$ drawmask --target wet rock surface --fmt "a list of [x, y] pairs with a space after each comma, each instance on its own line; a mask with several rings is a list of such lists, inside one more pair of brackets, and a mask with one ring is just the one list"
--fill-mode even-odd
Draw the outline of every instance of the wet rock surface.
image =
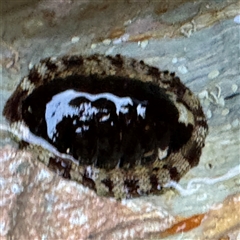
[[[87, 54], [98, 53], [114, 55], [118, 53], [140, 59], [163, 70], [175, 71], [180, 78], [195, 94], [199, 94], [210, 127], [204, 150], [199, 165], [193, 169], [181, 180], [180, 184], [185, 188], [187, 196], [182, 196], [172, 190], [161, 196], [145, 197], [121, 203], [96, 197], [94, 193], [74, 183], [62, 179], [54, 175], [39, 162], [35, 162], [27, 152], [17, 152], [11, 147], [1, 149], [1, 187], [2, 195], [1, 237], [13, 236], [18, 239], [29, 237], [69, 238], [73, 237], [92, 238], [104, 237], [104, 239], [146, 238], [150, 232], [162, 232], [182, 218], [188, 219], [197, 214], [205, 214], [212, 223], [206, 226], [207, 220], [200, 221], [200, 227], [186, 233], [186, 238], [199, 236], [199, 239], [207, 239], [207, 235], [217, 239], [225, 237], [236, 240], [239, 235], [239, 226], [234, 222], [237, 216], [233, 214], [239, 207], [238, 195], [232, 195], [239, 192], [239, 127], [239, 35], [239, 24], [233, 19], [238, 15], [239, 3], [235, 1], [221, 3], [217, 1], [193, 3], [184, 1], [175, 6], [145, 3], [137, 5], [133, 3], [127, 7], [119, 3], [115, 5], [107, 2], [95, 5], [88, 2], [82, 4], [78, 1], [62, 1], [58, 4], [48, 1], [29, 3], [23, 5], [4, 7], [1, 28], [1, 49], [2, 53], [1, 66], [1, 96], [0, 106], [1, 112], [6, 101], [22, 77], [27, 74], [29, 68], [43, 58], [68, 54]], [[1, 145], [14, 144], [6, 132], [1, 131]], [[172, 230], [166, 239], [181, 237]], [[208, 212], [211, 206], [217, 206], [212, 217]], [[114, 219], [118, 220], [122, 213], [129, 217], [122, 217], [118, 223], [109, 223]], [[185, 19], [175, 16], [182, 11], [186, 13]], [[134, 213], [130, 210], [133, 206], [141, 211]], [[109, 213], [116, 208], [118, 212], [114, 216]], [[2, 117], [0, 123], [6, 125], [6, 120]], [[230, 228], [225, 228], [226, 222], [230, 222]], [[196, 184], [188, 185], [194, 178]], [[155, 213], [147, 215], [150, 208]], [[37, 185], [36, 175], [41, 180]], [[53, 208], [53, 203], [59, 203], [57, 207]], [[187, 8], [192, 10], [187, 15]], [[218, 219], [229, 219], [225, 222]], [[62, 189], [67, 192], [62, 195]], [[90, 222], [93, 228], [88, 228]], [[229, 210], [224, 209], [226, 204]], [[58, 187], [53, 187], [56, 182]], [[80, 231], [83, 235], [77, 235]], [[115, 207], [110, 208], [109, 204]], [[198, 191], [194, 191], [199, 186]]]

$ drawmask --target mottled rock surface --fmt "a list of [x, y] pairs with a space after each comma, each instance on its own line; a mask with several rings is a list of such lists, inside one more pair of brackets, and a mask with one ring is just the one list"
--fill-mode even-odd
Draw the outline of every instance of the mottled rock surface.
[[116, 239], [143, 238], [149, 232], [160, 232], [164, 230], [174, 222], [174, 218], [166, 210], [154, 207], [151, 203], [143, 202], [137, 205], [130, 202], [120, 203], [113, 199], [99, 197], [92, 191], [74, 182], [65, 180], [57, 176], [48, 169], [41, 163], [33, 159], [29, 153], [25, 151], [19, 151], [9, 146], [7, 146], [0, 151], [0, 187], [1, 201], [0, 210], [1, 214], [0, 219], [0, 236], [16, 239], [40, 239], [44, 238], [55, 239]]
[[[72, 182], [63, 180], [51, 173], [40, 163], [34, 161], [28, 153], [18, 152], [12, 147], [2, 148], [1, 153], [1, 218], [0, 229], [2, 238], [25, 239], [35, 236], [39, 238], [59, 238], [57, 234], [62, 234], [63, 239], [70, 238], [71, 234], [83, 234], [84, 238], [122, 239], [131, 237], [136, 238], [159, 237], [159, 233], [174, 222], [182, 221], [186, 223], [196, 215], [206, 214], [199, 228], [176, 235], [168, 235], [165, 239], [198, 239], [205, 239], [208, 235], [215, 239], [239, 239], [239, 228], [237, 214], [239, 207], [239, 173], [240, 120], [239, 37], [239, 24], [236, 20], [239, 13], [239, 1], [165, 1], [157, 2], [141, 1], [137, 6], [135, 1], [128, 1], [126, 8], [125, 1], [119, 1], [115, 4], [104, 0], [96, 4], [89, 1], [59, 1], [58, 4], [47, 1], [23, 1], [17, 3], [9, 1], [1, 8], [2, 14], [0, 27], [1, 37], [1, 55], [0, 70], [1, 88], [0, 111], [17, 84], [33, 65], [45, 57], [72, 54], [90, 54], [97, 53], [114, 55], [118, 53], [139, 59], [157, 67], [174, 71], [189, 88], [200, 97], [210, 127], [204, 150], [199, 165], [193, 169], [181, 180], [180, 184], [187, 190], [183, 193], [191, 195], [183, 196], [172, 190], [161, 196], [144, 197], [122, 203], [102, 198], [97, 198], [94, 193]], [[8, 144], [17, 147], [6, 132], [0, 131], [1, 146]], [[174, 226], [167, 233], [175, 234]], [[188, 182], [199, 179], [189, 187]], [[1, 116], [1, 124], [7, 124]], [[228, 221], [230, 228], [225, 226]], [[216, 209], [210, 210], [211, 206]], [[92, 229], [89, 222], [93, 224]]]

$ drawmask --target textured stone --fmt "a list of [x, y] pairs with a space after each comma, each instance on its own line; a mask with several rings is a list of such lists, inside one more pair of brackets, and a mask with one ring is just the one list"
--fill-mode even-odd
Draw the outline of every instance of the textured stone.
[[[118, 1], [113, 3], [108, 1], [95, 2], [62, 0], [58, 2], [50, 1], [22, 0], [24, 1], [6, 1], [2, 3], [3, 21], [0, 27], [4, 40], [11, 46], [8, 51], [3, 51], [3, 62], [0, 62], [2, 70], [2, 79], [0, 108], [2, 113], [3, 105], [18, 83], [22, 76], [27, 74], [28, 63], [36, 64], [40, 59], [50, 56], [55, 56], [78, 53], [83, 54], [106, 53], [114, 55], [118, 53], [127, 56], [145, 60], [151, 58], [153, 64], [163, 70], [168, 68], [175, 72], [179, 65], [185, 65], [189, 70], [188, 74], [183, 74], [181, 78], [193, 92], [198, 93], [204, 90], [208, 94], [213, 90], [217, 95], [216, 84], [222, 88], [221, 97], [225, 98], [225, 105], [230, 111], [226, 117], [221, 115], [222, 107], [211, 102], [204, 96], [204, 111], [211, 110], [213, 116], [209, 120], [210, 130], [199, 166], [191, 171], [180, 183], [183, 187], [193, 178], [210, 178], [223, 175], [235, 166], [239, 166], [239, 115], [240, 111], [239, 98], [239, 89], [234, 92], [231, 87], [234, 83], [239, 87], [239, 25], [233, 20], [239, 13], [239, 0], [202, 2], [201, 10], [194, 18], [195, 26], [188, 20], [183, 24], [168, 25], [159, 21], [161, 14], [174, 8], [182, 3], [181, 1], [139, 1], [137, 5], [135, 1], [129, 1], [128, 8], [125, 1]], [[144, 198], [148, 205], [155, 209], [165, 203], [171, 210], [172, 214], [187, 217], [200, 213], [205, 213], [212, 204], [218, 202], [235, 192], [239, 192], [239, 176], [222, 183], [225, 190], [220, 189], [218, 185], [203, 185], [200, 192], [191, 196], [183, 197], [173, 192], [150, 198]], [[44, 18], [49, 24], [45, 25], [44, 32], [39, 32], [36, 37], [27, 39], [21, 28], [24, 19], [35, 15], [37, 19], [41, 12], [45, 13]], [[16, 221], [9, 218], [8, 212], [13, 215], [13, 211], [7, 208], [14, 204], [10, 201], [1, 206], [1, 239], [9, 238], [10, 233], [15, 239], [19, 239], [15, 233], [16, 229]], [[192, 231], [167, 237], [168, 240], [185, 239], [205, 239], [201, 232], [205, 230], [200, 227]], [[240, 227], [233, 226], [232, 232], [212, 239], [226, 239], [235, 240], [240, 238]], [[106, 38], [114, 39], [119, 38], [118, 42], [123, 43], [113, 46], [103, 46], [102, 40]], [[149, 45], [143, 50], [134, 43], [125, 41], [142, 41], [149, 38]], [[216, 79], [208, 79], [207, 75], [214, 69], [218, 69], [221, 73]], [[13, 74], [10, 70], [15, 69], [15, 60], [18, 53], [20, 57], [18, 63], [22, 70]], [[71, 44], [70, 39], [77, 34], [81, 39], [78, 44]], [[180, 28], [191, 34], [190, 38], [183, 37]], [[21, 202], [14, 205], [15, 213], [21, 210]], [[2, 141], [4, 137], [4, 144], [9, 141], [9, 137], [5, 138], [6, 134], [0, 133]], [[6, 193], [9, 188], [4, 188], [1, 192], [1, 202]], [[11, 47], [18, 52], [12, 54], [9, 62], [8, 58]], [[224, 210], [219, 210], [219, 217], [216, 221], [220, 220]], [[232, 129], [225, 128], [226, 123], [231, 123]], [[177, 63], [171, 63], [174, 56], [178, 59]], [[128, 208], [138, 208], [138, 204], [132, 205]], [[90, 48], [92, 42], [96, 45], [95, 49]], [[45, 239], [48, 235], [44, 233], [41, 238]], [[21, 239], [27, 239], [25, 236], [21, 235]], [[5, 227], [11, 224], [7, 231]], [[152, 16], [148, 22], [148, 15]], [[5, 166], [1, 164], [1, 168], [5, 169]], [[147, 22], [149, 28], [145, 28]], [[204, 168], [207, 164], [209, 169]], [[182, 57], [186, 61], [181, 61]], [[43, 224], [39, 220], [39, 225]], [[146, 224], [149, 223], [143, 219]]]
[[42, 238], [55, 239], [86, 239], [87, 237], [97, 239], [116, 239], [143, 238], [149, 231], [158, 232], [164, 230], [174, 222], [174, 218], [164, 210], [160, 208], [156, 208], [151, 205], [144, 202], [136, 207], [129, 201], [125, 201], [123, 204], [112, 199], [98, 197], [94, 192], [82, 186], [71, 181], [65, 180], [50, 171], [42, 164], [38, 161], [35, 161], [27, 151], [18, 151], [11, 147], [7, 146], [0, 150], [0, 186], [1, 202], [0, 209], [1, 213], [0, 220], [1, 231], [0, 233], [1, 237], [8, 237], [16, 239], [38, 239]]
[[237, 194], [229, 196], [221, 203], [217, 204], [214, 206], [212, 206], [212, 208], [206, 215], [206, 219], [202, 222], [203, 236], [205, 236], [201, 239], [220, 239], [226, 236], [232, 232], [234, 232], [233, 230], [239, 229], [240, 231], [240, 193]]

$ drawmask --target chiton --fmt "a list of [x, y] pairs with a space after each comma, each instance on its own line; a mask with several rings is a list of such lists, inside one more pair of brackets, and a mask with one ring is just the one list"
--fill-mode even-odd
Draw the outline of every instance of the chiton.
[[123, 57], [119, 55], [113, 56], [93, 55], [88, 57], [78, 56], [66, 56], [59, 58], [47, 58], [32, 68], [27, 76], [23, 78], [6, 104], [3, 113], [15, 131], [21, 133], [21, 141], [28, 144], [20, 144], [34, 152], [38, 158], [54, 171], [65, 178], [74, 180], [96, 191], [99, 195], [108, 196], [113, 196], [118, 199], [127, 198], [154, 193], [161, 193], [167, 183], [172, 180], [177, 181], [190, 169], [198, 164], [208, 129], [205, 117], [198, 99], [174, 74], [147, 65], [142, 61]]

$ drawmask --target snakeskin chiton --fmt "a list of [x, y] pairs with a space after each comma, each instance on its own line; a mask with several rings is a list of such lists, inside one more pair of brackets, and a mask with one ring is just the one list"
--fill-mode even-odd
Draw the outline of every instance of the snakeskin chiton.
[[13, 94], [7, 102], [4, 109], [4, 115], [9, 120], [11, 127], [22, 134], [22, 140], [28, 142], [27, 147], [37, 154], [36, 156], [58, 174], [66, 178], [74, 180], [96, 191], [99, 195], [112, 196], [118, 199], [162, 192], [165, 184], [171, 180], [178, 181], [191, 168], [198, 164], [208, 127], [199, 101], [187, 87], [183, 85], [178, 77], [171, 73], [147, 65], [142, 61], [138, 61], [120, 56], [111, 56], [93, 55], [88, 57], [78, 56], [65, 56], [61, 58], [51, 58], [45, 59], [31, 69], [28, 76], [24, 77]]

